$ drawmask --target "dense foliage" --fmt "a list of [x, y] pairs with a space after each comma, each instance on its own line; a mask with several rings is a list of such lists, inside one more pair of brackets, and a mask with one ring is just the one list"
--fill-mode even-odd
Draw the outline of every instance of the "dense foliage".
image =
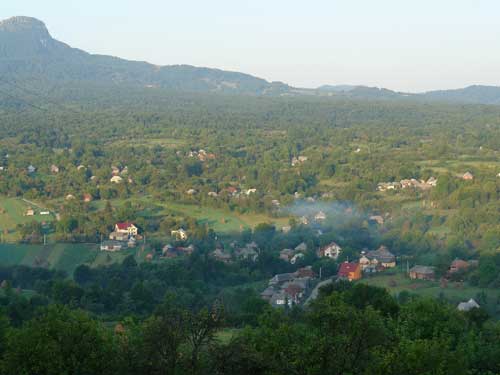
[[34, 316], [18, 327], [14, 327], [3, 317], [0, 332], [1, 369], [4, 374], [139, 374], [281, 374], [285, 372], [296, 374], [469, 374], [497, 374], [500, 370], [498, 338], [500, 334], [500, 326], [479, 309], [466, 313], [461, 313], [437, 301], [422, 299], [410, 299], [403, 303], [396, 301], [381, 289], [360, 285], [353, 286], [340, 283], [322, 293], [319, 299], [307, 310], [274, 310], [268, 307], [261, 311], [257, 323], [237, 332], [224, 330], [224, 310], [218, 306], [188, 311], [179, 306], [173, 298], [166, 299], [149, 318], [141, 322], [126, 318], [112, 327], [105, 327], [82, 311], [56, 306], [39, 309]]

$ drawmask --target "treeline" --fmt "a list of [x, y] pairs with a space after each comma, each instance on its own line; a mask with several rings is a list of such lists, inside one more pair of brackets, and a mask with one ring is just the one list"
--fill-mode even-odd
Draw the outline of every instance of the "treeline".
[[396, 300], [381, 289], [360, 284], [338, 283], [321, 291], [319, 298], [307, 308], [278, 310], [266, 307], [261, 310], [255, 322], [237, 331], [227, 329], [226, 312], [218, 304], [193, 310], [187, 310], [179, 306], [174, 298], [166, 298], [145, 321], [128, 318], [109, 325], [103, 325], [84, 312], [54, 305], [38, 309], [33, 317], [14, 327], [4, 316], [0, 326], [0, 367], [3, 374], [250, 374], [371, 374], [418, 375], [427, 374], [492, 375], [500, 372], [500, 324], [491, 320], [484, 311], [476, 308], [465, 314], [441, 302], [402, 295]]

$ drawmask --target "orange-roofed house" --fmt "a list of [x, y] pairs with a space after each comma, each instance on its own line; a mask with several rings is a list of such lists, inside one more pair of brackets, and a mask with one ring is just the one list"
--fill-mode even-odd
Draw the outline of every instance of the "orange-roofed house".
[[361, 267], [359, 263], [353, 263], [345, 262], [340, 265], [340, 267], [338, 273], [338, 277], [346, 279], [350, 281], [357, 280], [361, 279], [362, 275], [361, 271]]

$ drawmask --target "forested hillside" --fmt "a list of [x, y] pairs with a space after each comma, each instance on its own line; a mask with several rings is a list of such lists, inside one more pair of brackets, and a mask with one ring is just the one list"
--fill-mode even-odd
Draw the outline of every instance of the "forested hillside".
[[8, 78], [19, 83], [28, 83], [42, 90], [52, 90], [63, 85], [96, 85], [126, 88], [147, 88], [153, 91], [160, 88], [179, 92], [218, 93], [259, 96], [332, 96], [351, 99], [367, 100], [412, 101], [483, 104], [500, 105], [500, 87], [479, 85], [453, 90], [440, 90], [421, 93], [410, 93], [398, 92], [385, 88], [370, 87], [359, 85], [324, 85], [314, 89], [294, 88], [282, 82], [270, 82], [248, 74], [187, 65], [176, 65], [158, 66], [145, 62], [124, 60], [118, 57], [103, 55], [93, 55], [52, 38], [44, 23], [31, 17], [14, 17], [0, 22], [0, 78]]
[[78, 83], [96, 83], [120, 86], [146, 87], [153, 89], [160, 87], [175, 90], [197, 92], [212, 92], [241, 93], [254, 95], [261, 94], [275, 95], [287, 90], [287, 86], [280, 83], [273, 83], [242, 73], [224, 71], [216, 69], [200, 68], [187, 65], [167, 66], [160, 67], [144, 62], [127, 61], [116, 57], [100, 55], [92, 55], [81, 50], [73, 48], [52, 38], [44, 24], [39, 20], [27, 17], [15, 17], [10, 19], [0, 22], [0, 76], [22, 81], [34, 81], [44, 85]]

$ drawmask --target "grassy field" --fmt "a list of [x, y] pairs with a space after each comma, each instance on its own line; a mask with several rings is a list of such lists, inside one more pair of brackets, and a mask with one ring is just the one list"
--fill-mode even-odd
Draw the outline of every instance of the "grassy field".
[[411, 280], [403, 273], [399, 272], [394, 274], [379, 274], [375, 276], [364, 278], [358, 282], [385, 288], [392, 294], [396, 295], [403, 291], [406, 291], [426, 297], [433, 298], [443, 298], [454, 304], [458, 304], [459, 302], [468, 300], [473, 297], [475, 300], [480, 293], [484, 293], [487, 298], [488, 304], [495, 304], [500, 295], [500, 290], [489, 288], [481, 288], [475, 287], [465, 284], [454, 283], [450, 282], [446, 287], [441, 287], [440, 283], [435, 281]]
[[209, 227], [213, 229], [217, 232], [225, 233], [236, 232], [240, 231], [240, 229], [253, 228], [258, 224], [263, 223], [273, 223], [279, 228], [288, 224], [288, 218], [273, 218], [263, 214], [239, 214], [235, 212], [227, 211], [220, 209], [205, 207], [201, 207], [193, 205], [176, 203], [169, 203], [165, 204], [166, 211], [167, 210], [193, 217], [203, 224], [207, 223]]
[[12, 244], [0, 244], [0, 265], [8, 266], [15, 265], [36, 266], [65, 271], [70, 277], [74, 270], [78, 265], [85, 264], [94, 267], [122, 262], [128, 255], [135, 255], [138, 262], [143, 260], [145, 255], [139, 248], [133, 249], [126, 249], [115, 253], [103, 252], [99, 250], [97, 244], [62, 244], [36, 245]]
[[[55, 220], [53, 215], [41, 215], [39, 214], [42, 209], [17, 198], [0, 197], [0, 231], [4, 232], [4, 240], [9, 241], [18, 240], [19, 236], [16, 230], [17, 229], [17, 225], [27, 223], [35, 220], [39, 222]], [[35, 210], [35, 216], [25, 216], [26, 210], [31, 207]]]
[[489, 171], [494, 175], [500, 171], [500, 162], [492, 160], [485, 161], [477, 160], [477, 156], [469, 156], [465, 155], [457, 160], [428, 160], [417, 162], [421, 166], [432, 170], [437, 173], [456, 173], [457, 175], [461, 175], [467, 171], [467, 169], [478, 169], [484, 171]]

